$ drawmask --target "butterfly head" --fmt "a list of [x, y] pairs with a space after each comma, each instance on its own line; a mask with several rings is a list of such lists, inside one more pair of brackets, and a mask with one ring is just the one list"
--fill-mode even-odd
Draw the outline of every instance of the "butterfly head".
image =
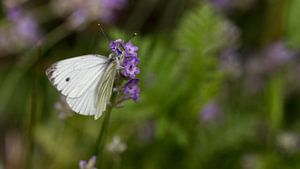
[[[113, 41], [110, 43], [110, 47], [112, 51], [112, 53], [109, 57], [116, 61], [117, 67], [117, 68], [121, 69], [126, 72], [126, 67], [130, 67], [131, 70], [134, 67], [136, 67], [139, 61], [138, 60], [137, 53], [138, 47], [134, 46], [131, 42], [125, 42], [125, 41], [121, 39], [116, 39], [118, 40]], [[123, 74], [126, 78], [126, 73], [124, 73]]]

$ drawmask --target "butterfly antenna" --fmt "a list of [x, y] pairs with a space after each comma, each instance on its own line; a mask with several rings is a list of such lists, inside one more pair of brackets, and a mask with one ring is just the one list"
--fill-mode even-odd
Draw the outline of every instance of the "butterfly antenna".
[[111, 38], [109, 38], [109, 37], [104, 31], [100, 23], [98, 23], [98, 27], [99, 26], [102, 33], [105, 38], [108, 42], [109, 44], [111, 42]]
[[138, 36], [138, 32], [137, 34], [136, 32], [132, 34], [127, 40], [127, 42], [134, 38], [134, 37]]

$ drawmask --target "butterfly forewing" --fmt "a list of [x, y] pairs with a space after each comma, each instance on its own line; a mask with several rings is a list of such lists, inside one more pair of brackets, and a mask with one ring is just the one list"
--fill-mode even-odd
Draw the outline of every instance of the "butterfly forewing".
[[53, 64], [50, 68], [47, 69], [46, 73], [48, 77], [53, 84], [64, 96], [71, 97], [79, 97], [85, 93], [88, 88], [92, 86], [92, 83], [95, 83], [96, 79], [102, 76], [106, 67], [107, 67], [108, 58], [100, 55], [86, 55], [77, 57], [63, 60]]

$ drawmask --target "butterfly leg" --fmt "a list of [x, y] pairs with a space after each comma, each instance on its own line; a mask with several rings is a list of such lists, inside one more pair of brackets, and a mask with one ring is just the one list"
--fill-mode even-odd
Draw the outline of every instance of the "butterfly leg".
[[118, 57], [116, 57], [117, 67], [117, 69], [124, 69], [123, 65], [122, 67], [120, 61]]

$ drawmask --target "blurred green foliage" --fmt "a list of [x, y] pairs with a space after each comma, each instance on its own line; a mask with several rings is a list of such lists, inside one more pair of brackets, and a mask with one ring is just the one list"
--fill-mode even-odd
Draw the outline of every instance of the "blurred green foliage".
[[287, 37], [289, 41], [290, 45], [296, 48], [298, 48], [300, 44], [300, 31], [299, 33], [300, 22], [298, 18], [299, 14], [300, 1], [298, 0], [292, 0], [288, 2], [287, 9]]
[[[300, 134], [299, 116], [300, 86], [297, 77], [299, 61], [297, 57], [300, 46], [300, 22], [298, 18], [300, 14], [300, 0], [285, 1], [281, 0], [258, 2], [249, 9], [235, 9], [227, 13], [206, 1], [164, 1], [160, 2], [144, 0], [136, 4], [139, 8], [142, 2], [149, 5], [142, 6], [149, 11], [133, 8], [133, 0], [128, 6], [135, 9], [125, 22], [123, 27], [107, 27], [107, 32], [114, 39], [121, 38], [126, 39], [133, 28], [141, 31], [141, 35], [131, 40], [139, 48], [141, 89], [141, 99], [136, 103], [129, 101], [120, 108], [113, 110], [109, 124], [106, 145], [112, 142], [114, 136], [119, 136], [128, 149], [121, 153], [110, 152], [106, 146], [103, 154], [97, 158], [97, 169], [119, 168], [128, 169], [134, 168], [155, 169], [175, 168], [194, 169], [202, 168], [217, 169], [221, 168], [264, 169], [291, 169], [300, 167]], [[32, 141], [32, 168], [53, 168], [57, 169], [78, 168], [78, 160], [89, 159], [93, 154], [97, 137], [100, 131], [103, 117], [96, 121], [92, 118], [74, 114], [62, 120], [58, 118], [59, 111], [54, 106], [60, 96], [47, 78], [43, 71], [52, 63], [63, 58], [91, 53], [109, 54], [108, 45], [104, 38], [98, 38], [99, 30], [92, 26], [81, 32], [73, 32], [58, 26], [51, 30], [46, 36], [47, 41], [39, 47], [26, 50], [11, 63], [3, 62], [0, 73], [0, 112], [1, 150], [0, 167], [7, 165], [9, 145], [7, 142], [9, 133], [17, 133], [16, 140], [21, 140], [21, 147], [19, 151], [24, 153], [30, 146], [28, 142]], [[255, 9], [267, 9], [275, 3], [280, 3], [284, 5], [280, 14], [284, 16], [279, 22], [287, 25], [277, 25], [286, 29], [276, 29], [277, 40], [283, 40], [293, 48], [294, 60], [269, 72], [260, 73], [258, 78], [263, 78], [264, 85], [260, 90], [253, 92], [247, 86], [250, 75], [256, 74], [248, 71], [248, 62], [259, 53], [274, 40], [274, 36], [267, 33], [274, 28], [266, 26], [259, 30], [252, 24], [253, 31], [267, 32], [261, 37], [250, 37], [257, 39], [251, 45], [247, 44], [249, 35], [244, 35], [242, 27], [240, 41], [236, 42], [236, 34], [231, 34], [234, 24], [238, 26], [248, 21], [240, 21], [240, 18], [245, 18]], [[221, 68], [225, 59], [220, 56], [228, 49], [235, 49], [242, 56], [237, 59], [241, 67], [240, 76], [234, 77]], [[217, 102], [219, 111], [216, 117], [206, 121], [203, 117], [205, 107], [212, 102]], [[264, 63], [271, 63], [270, 60], [262, 60], [255, 63], [257, 69], [267, 67]], [[265, 11], [256, 16], [257, 22], [270, 15]], [[25, 168], [24, 159], [14, 162]], [[167, 10], [162, 10], [160, 6], [168, 6]], [[158, 23], [159, 28], [154, 28], [153, 23]], [[260, 82], [255, 81], [255, 86]], [[263, 54], [259, 57], [264, 58]]]

